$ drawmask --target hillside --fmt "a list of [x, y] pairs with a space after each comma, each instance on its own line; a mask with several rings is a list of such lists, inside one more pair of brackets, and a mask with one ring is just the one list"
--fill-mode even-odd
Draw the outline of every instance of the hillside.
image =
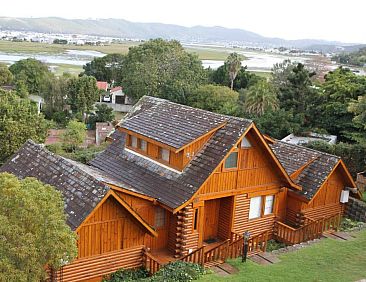
[[344, 64], [356, 66], [362, 66], [360, 67], [366, 66], [366, 49], [365, 47], [358, 50], [358, 51], [347, 53], [342, 53], [338, 55], [333, 57], [334, 60], [339, 63]]
[[0, 30], [9, 30], [28, 31], [48, 33], [83, 34], [124, 38], [130, 38], [147, 39], [160, 37], [167, 39], [176, 39], [187, 42], [225, 42], [238, 43], [250, 45], [273, 46], [280, 46], [302, 48], [306, 48], [313, 45], [315, 49], [320, 50], [324, 47], [331, 48], [342, 45], [353, 45], [351, 44], [343, 44], [339, 42], [335, 42], [320, 40], [305, 39], [297, 40], [286, 40], [278, 38], [270, 38], [262, 36], [256, 33], [241, 29], [231, 29], [217, 26], [213, 27], [196, 26], [192, 27], [186, 27], [177, 25], [156, 23], [140, 23], [132, 22], [121, 19], [68, 19], [51, 17], [43, 18], [12, 18], [0, 17]]

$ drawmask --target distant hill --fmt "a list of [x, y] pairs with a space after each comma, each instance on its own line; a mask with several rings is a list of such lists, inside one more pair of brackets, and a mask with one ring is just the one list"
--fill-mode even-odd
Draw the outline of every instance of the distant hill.
[[43, 18], [14, 18], [0, 17], [0, 30], [8, 30], [29, 31], [47, 33], [82, 34], [124, 38], [147, 39], [160, 37], [167, 39], [175, 39], [186, 42], [201, 42], [199, 43], [225, 42], [238, 43], [250, 45], [292, 47], [306, 49], [310, 47], [315, 50], [337, 50], [339, 46], [350, 46], [355, 45], [331, 41], [307, 39], [297, 40], [286, 40], [278, 38], [270, 38], [262, 36], [256, 33], [240, 29], [231, 29], [217, 26], [211, 27], [198, 26], [190, 27], [185, 27], [177, 25], [156, 23], [142, 23], [132, 22], [121, 19], [68, 19], [51, 17]]

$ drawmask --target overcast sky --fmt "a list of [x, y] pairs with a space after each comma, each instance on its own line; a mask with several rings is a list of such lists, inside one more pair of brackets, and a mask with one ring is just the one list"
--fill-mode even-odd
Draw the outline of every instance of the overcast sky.
[[101, 1], [89, 0], [63, 0], [59, 1], [45, 0], [11, 0], [1, 5], [0, 16], [17, 17], [42, 17], [53, 16], [69, 18], [118, 18], [141, 22], [155, 22], [175, 24], [187, 26], [201, 25], [208, 26], [220, 26], [244, 29], [271, 37], [279, 37], [287, 39], [300, 39], [309, 38], [366, 43], [366, 0], [360, 0], [269, 0], [189, 0], [179, 1], [169, 0], [105, 0]]

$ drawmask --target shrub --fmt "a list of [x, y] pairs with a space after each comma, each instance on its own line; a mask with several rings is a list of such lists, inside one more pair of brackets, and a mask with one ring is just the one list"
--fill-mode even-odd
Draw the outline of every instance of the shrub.
[[145, 269], [141, 268], [137, 269], [121, 269], [111, 274], [109, 278], [104, 278], [103, 281], [104, 282], [108, 281], [113, 282], [124, 282], [141, 281], [141, 279], [146, 278], [148, 277], [148, 273]]
[[154, 276], [150, 278], [150, 281], [157, 282], [169, 281], [180, 282], [187, 282], [195, 280], [202, 276], [205, 272], [204, 268], [197, 264], [189, 263], [181, 261], [176, 261], [168, 264], [158, 271]]
[[269, 252], [273, 251], [274, 250], [278, 250], [278, 249], [286, 247], [286, 244], [272, 239], [267, 242], [267, 246], [266, 251]]
[[352, 231], [352, 230], [360, 228], [363, 224], [362, 222], [353, 221], [352, 219], [347, 218], [343, 218], [340, 226], [340, 230], [343, 231]]

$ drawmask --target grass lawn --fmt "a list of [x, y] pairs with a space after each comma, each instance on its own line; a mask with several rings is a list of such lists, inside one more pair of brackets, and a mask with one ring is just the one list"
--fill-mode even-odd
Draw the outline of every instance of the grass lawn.
[[278, 257], [282, 260], [276, 264], [262, 266], [250, 261], [242, 264], [240, 260], [233, 260], [228, 262], [240, 269], [238, 274], [232, 275], [228, 277], [219, 277], [215, 274], [209, 274], [204, 276], [200, 281], [254, 281], [258, 282], [263, 281], [279, 281], [283, 282], [288, 281], [355, 281], [366, 278], [366, 230], [355, 233], [357, 238], [347, 241], [341, 241], [330, 239], [325, 239], [318, 243], [298, 251], [285, 254]]

